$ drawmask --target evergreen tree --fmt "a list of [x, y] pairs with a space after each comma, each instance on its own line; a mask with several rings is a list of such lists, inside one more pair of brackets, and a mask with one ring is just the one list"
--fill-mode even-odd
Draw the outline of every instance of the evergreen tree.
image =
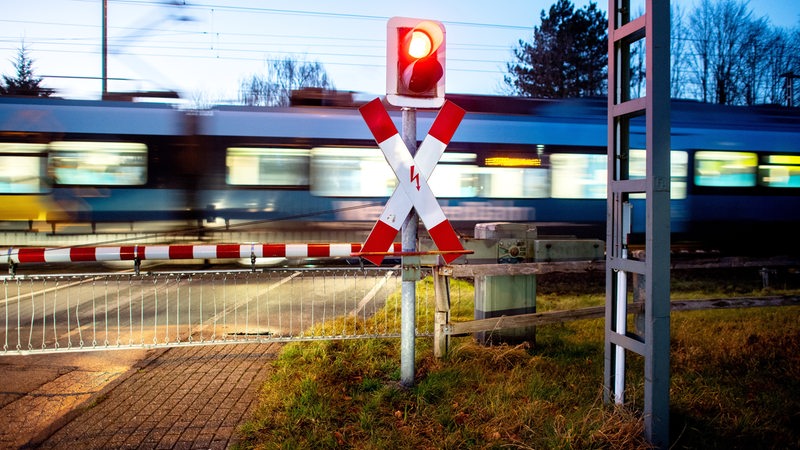
[[541, 25], [535, 28], [532, 43], [519, 40], [519, 47], [514, 50], [516, 61], [507, 65], [509, 73], [505, 78], [505, 82], [514, 94], [544, 98], [562, 98], [601, 95], [606, 92], [607, 55], [606, 16], [594, 2], [577, 11], [569, 0], [559, 0], [549, 9], [549, 15], [545, 15], [545, 11], [541, 11]]
[[16, 68], [16, 77], [2, 76], [4, 82], [0, 86], [0, 95], [19, 96], [49, 97], [53, 93], [53, 89], [48, 89], [40, 86], [43, 78], [34, 76], [33, 67], [33, 60], [28, 57], [26, 48], [23, 44], [18, 51], [17, 57], [14, 64]]

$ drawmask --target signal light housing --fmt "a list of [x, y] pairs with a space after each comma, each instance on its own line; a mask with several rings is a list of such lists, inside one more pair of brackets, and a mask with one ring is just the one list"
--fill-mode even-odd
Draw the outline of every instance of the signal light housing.
[[400, 17], [393, 17], [387, 23], [387, 101], [392, 105], [404, 107], [439, 108], [444, 104], [445, 78], [445, 28], [441, 22], [431, 20]]

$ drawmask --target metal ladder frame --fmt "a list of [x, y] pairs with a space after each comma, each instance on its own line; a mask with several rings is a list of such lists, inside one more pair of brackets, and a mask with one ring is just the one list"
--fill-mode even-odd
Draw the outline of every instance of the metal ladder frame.
[[[631, 20], [630, 0], [609, 0], [608, 139], [608, 189], [604, 374], [605, 402], [625, 403], [625, 351], [633, 351], [644, 358], [644, 419], [645, 437], [659, 448], [669, 447], [670, 327], [670, 60], [669, 50], [670, 0], [645, 0], [645, 14]], [[645, 194], [646, 222], [645, 249], [643, 259], [629, 259], [627, 243], [630, 226], [630, 194]], [[643, 115], [646, 122], [646, 176], [642, 179], [629, 179], [630, 119]], [[635, 333], [627, 329], [629, 294], [627, 274], [643, 275], [645, 291], [643, 332]], [[631, 98], [631, 46], [645, 38], [646, 64], [646, 97]]]

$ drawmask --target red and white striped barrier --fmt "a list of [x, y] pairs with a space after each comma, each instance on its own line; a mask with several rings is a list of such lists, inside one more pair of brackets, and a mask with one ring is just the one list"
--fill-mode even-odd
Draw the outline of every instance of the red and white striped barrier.
[[437, 247], [442, 253], [445, 262], [450, 263], [463, 253], [463, 248], [454, 230], [437, 201], [427, 181], [465, 114], [464, 110], [451, 102], [446, 102], [435, 119], [429, 132], [418, 149], [416, 156], [412, 156], [379, 98], [359, 108], [361, 113], [380, 148], [399, 181], [398, 186], [389, 199], [380, 217], [367, 239], [362, 250], [365, 254], [364, 258], [376, 264], [381, 264], [383, 257], [379, 252], [386, 252], [413, 207], [419, 215]]
[[[329, 258], [357, 256], [363, 249], [360, 243], [287, 244], [230, 244], [208, 245], [146, 245], [96, 247], [54, 248], [9, 248], [6, 252], [8, 262], [12, 264], [31, 263], [101, 262], [110, 261], [207, 259], [228, 259], [273, 257], [296, 258]], [[383, 249], [400, 253], [401, 243], [395, 243]]]

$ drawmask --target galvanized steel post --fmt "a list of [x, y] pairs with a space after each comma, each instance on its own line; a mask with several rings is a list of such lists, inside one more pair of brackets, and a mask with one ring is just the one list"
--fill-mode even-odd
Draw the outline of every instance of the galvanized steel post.
[[[419, 256], [413, 256], [403, 255], [401, 264], [403, 270], [401, 292], [401, 384], [409, 387], [414, 385], [415, 363], [416, 313], [416, 283], [419, 277]], [[416, 133], [416, 108], [402, 108], [402, 138], [412, 157], [416, 155], [417, 146]], [[402, 238], [402, 252], [416, 252], [419, 217], [413, 209], [402, 226], [401, 232]]]

